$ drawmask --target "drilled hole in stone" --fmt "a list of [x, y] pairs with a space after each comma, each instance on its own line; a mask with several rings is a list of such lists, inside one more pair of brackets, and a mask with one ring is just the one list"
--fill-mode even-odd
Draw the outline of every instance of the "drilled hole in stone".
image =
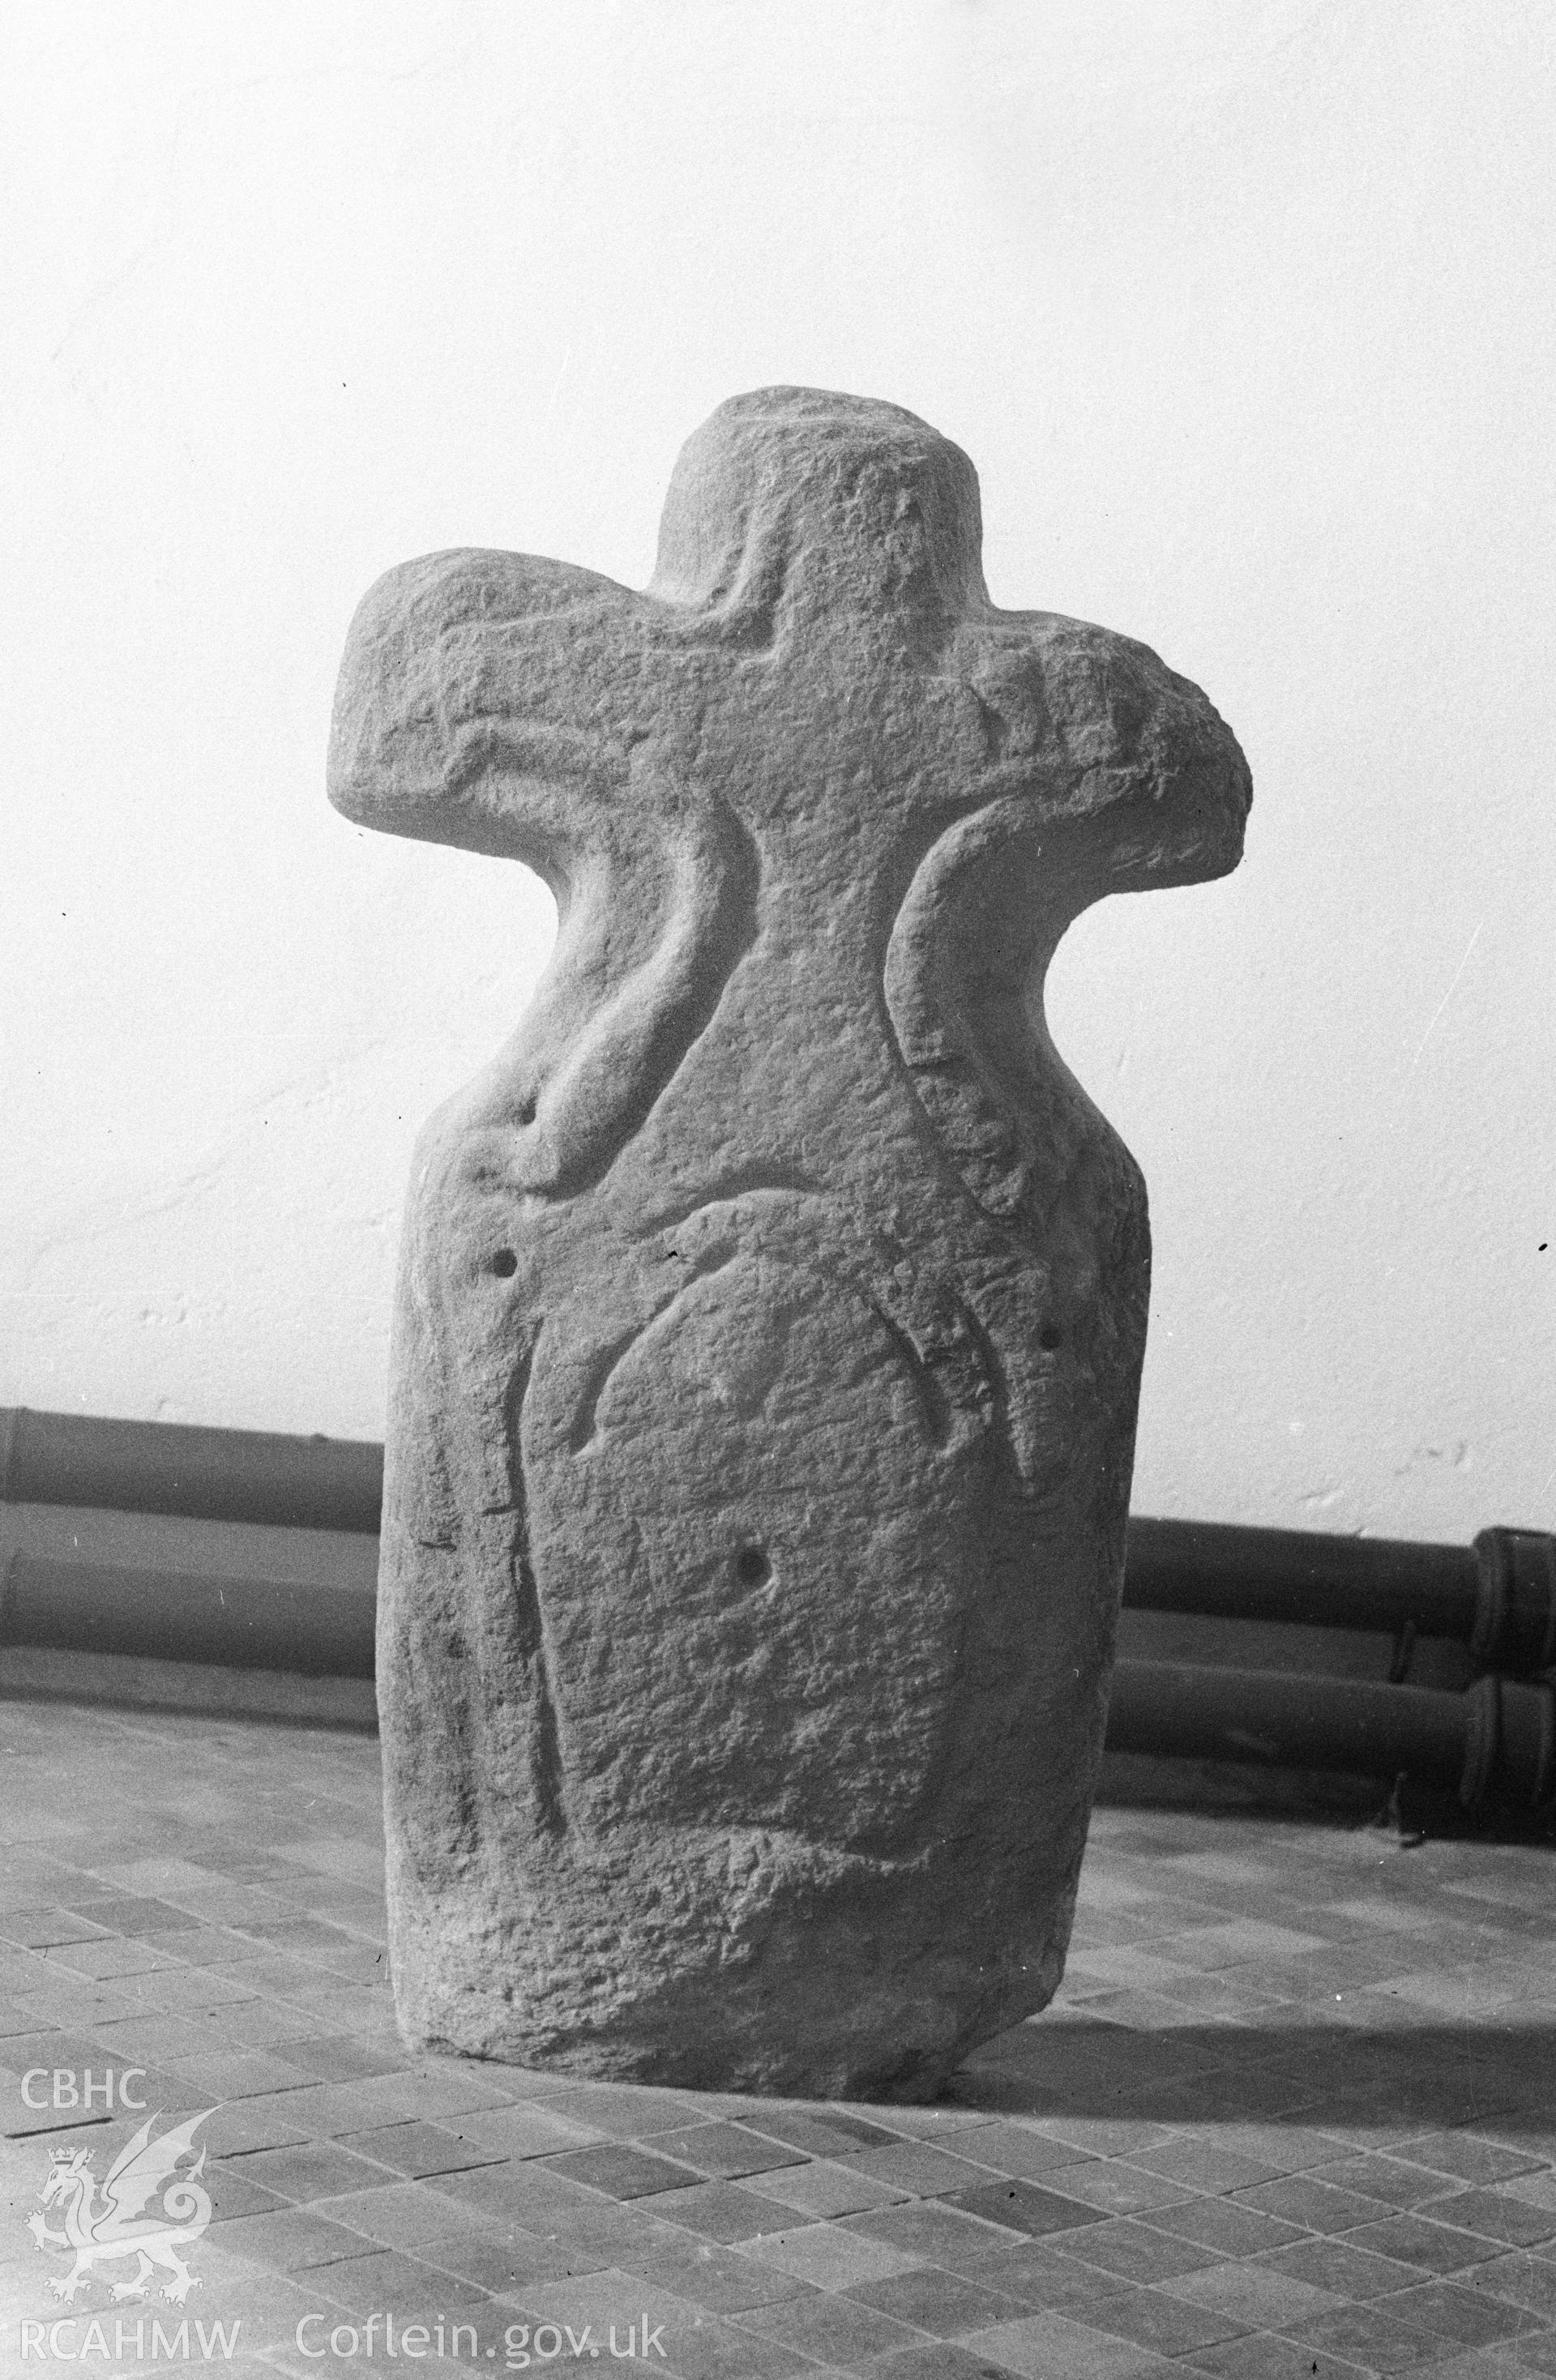
[[498, 1250], [492, 1258], [490, 1268], [491, 1271], [499, 1278], [508, 1278], [515, 1274], [517, 1269], [517, 1257], [512, 1249], [504, 1248]]
[[760, 1547], [748, 1546], [740, 1550], [735, 1559], [735, 1571], [738, 1581], [744, 1586], [753, 1588], [764, 1585], [772, 1576], [772, 1564]]
[[1039, 1334], [1039, 1345], [1045, 1352], [1053, 1352], [1063, 1344], [1064, 1335], [1062, 1330], [1055, 1326], [1051, 1325], [1042, 1329]]

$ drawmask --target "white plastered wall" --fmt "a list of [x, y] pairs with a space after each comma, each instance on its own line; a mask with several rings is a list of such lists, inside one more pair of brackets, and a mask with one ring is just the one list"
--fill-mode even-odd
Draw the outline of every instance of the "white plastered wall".
[[324, 807], [322, 767], [334, 673], [351, 608], [379, 570], [419, 551], [468, 541], [548, 552], [640, 584], [677, 443], [727, 394], [783, 379], [893, 398], [960, 441], [981, 470], [992, 593], [1134, 632], [1205, 686], [1244, 740], [1257, 785], [1246, 868], [1223, 885], [1102, 905], [1071, 932], [1050, 979], [1055, 1037], [1147, 1169], [1158, 1249], [1137, 1509], [1458, 1538], [1489, 1520], [1556, 1524], [1552, 1221], [1551, 376], [1550, 18], [1544, 9], [1410, 0], [1259, 0], [1246, 6], [1023, 0], [463, 0], [399, 6], [51, 0], [3, 18], [5, 623], [4, 1145], [0, 1149], [0, 1402], [377, 1436], [398, 1206], [416, 1124], [507, 1032], [547, 954], [551, 904], [516, 868], [354, 832]]

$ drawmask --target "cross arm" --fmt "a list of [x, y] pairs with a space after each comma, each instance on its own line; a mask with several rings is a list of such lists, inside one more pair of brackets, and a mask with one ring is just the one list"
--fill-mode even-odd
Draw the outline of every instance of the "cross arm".
[[525, 555], [463, 550], [427, 557], [392, 571], [367, 594], [349, 632], [333, 720], [328, 786], [334, 807], [362, 825], [520, 860], [544, 876], [557, 900], [560, 930], [553, 960], [517, 1035], [472, 1095], [486, 1122], [501, 1132], [510, 1177], [529, 1190], [565, 1196], [599, 1176], [631, 1135], [715, 1005], [726, 976], [754, 930], [755, 849], [726, 804], [683, 783], [678, 741], [699, 712], [674, 698], [646, 600], [589, 572]]
[[1107, 892], [1181, 884], [1220, 877], [1237, 865], [1252, 792], [1248, 766], [1232, 733], [1198, 687], [1168, 667], [1148, 645], [1087, 623], [1046, 613], [990, 610], [965, 622], [956, 638], [955, 663], [977, 699], [985, 738], [985, 765], [977, 781], [988, 798], [1012, 797], [1035, 830], [1069, 829], [1067, 841], [1078, 863], [1076, 908]]
[[595, 574], [542, 558], [483, 550], [455, 550], [420, 558], [385, 573], [363, 599], [349, 630], [332, 720], [328, 776], [329, 799], [346, 818], [376, 829], [526, 861], [562, 894], [581, 852], [609, 834], [609, 813], [626, 788], [633, 721], [646, 659], [640, 597]]

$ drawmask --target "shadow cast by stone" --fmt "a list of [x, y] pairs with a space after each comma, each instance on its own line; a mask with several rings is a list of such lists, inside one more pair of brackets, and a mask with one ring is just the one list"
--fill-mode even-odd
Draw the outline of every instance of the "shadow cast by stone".
[[1556, 2022], [1522, 2022], [1474, 2028], [1444, 2022], [1400, 2025], [1191, 2024], [1154, 2033], [1093, 2020], [1080, 2026], [1052, 2022], [1005, 2034], [974, 2056], [947, 2088], [957, 2105], [1059, 2118], [1172, 2123], [1246, 2120], [1305, 2128], [1378, 2126], [1457, 2127], [1479, 2120], [1505, 2131], [1549, 2134], [1551, 2121], [1546, 2093], [1530, 2080], [1548, 2076], [1556, 2045]]

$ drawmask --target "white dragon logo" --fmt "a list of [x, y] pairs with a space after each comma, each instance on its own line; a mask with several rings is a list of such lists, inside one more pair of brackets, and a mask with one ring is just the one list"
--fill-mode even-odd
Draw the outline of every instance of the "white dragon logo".
[[[212, 2201], [199, 2180], [206, 2160], [204, 2147], [187, 2174], [177, 2175], [179, 2162], [191, 2153], [194, 2133], [213, 2110], [210, 2109], [152, 2140], [151, 2116], [119, 2154], [103, 2181], [100, 2197], [88, 2149], [54, 2150], [39, 2208], [27, 2220], [36, 2247], [73, 2249], [76, 2260], [69, 2273], [48, 2283], [57, 2297], [71, 2301], [98, 2265], [133, 2255], [140, 2259], [135, 2276], [110, 2287], [115, 2301], [146, 2298], [156, 2265], [172, 2275], [162, 2293], [169, 2301], [181, 2304], [199, 2283], [178, 2252], [201, 2239], [212, 2217]], [[63, 2207], [64, 2229], [50, 2227], [43, 2210], [58, 2202]], [[146, 2211], [161, 2189], [161, 2210]]]

